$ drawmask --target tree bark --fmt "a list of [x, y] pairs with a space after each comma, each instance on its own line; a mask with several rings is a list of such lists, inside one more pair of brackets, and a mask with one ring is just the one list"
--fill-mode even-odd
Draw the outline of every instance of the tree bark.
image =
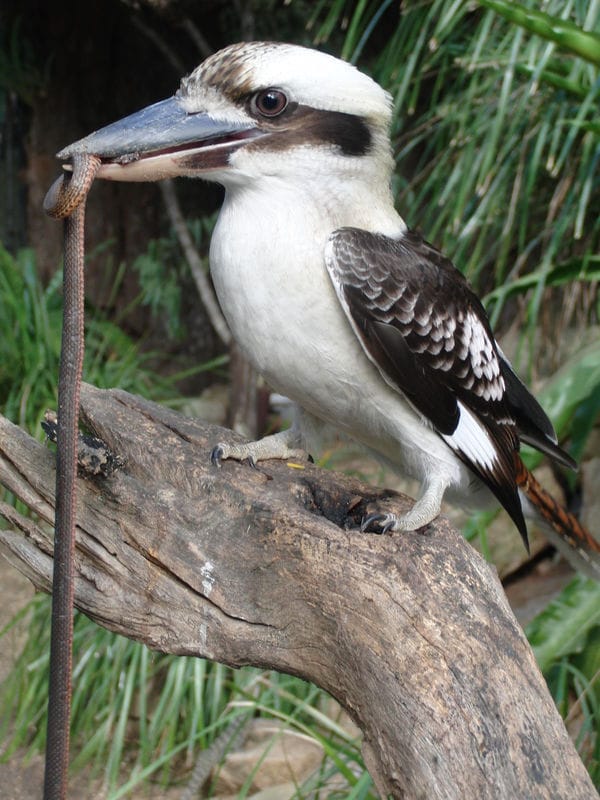
[[[258, 470], [228, 461], [218, 470], [209, 463], [211, 445], [233, 435], [117, 390], [103, 391], [85, 385], [82, 397], [82, 419], [125, 462], [116, 472], [79, 479], [76, 604], [87, 615], [109, 629], [165, 652], [201, 656], [233, 666], [253, 665], [298, 675], [326, 689], [347, 709], [364, 733], [363, 756], [380, 793], [395, 798], [585, 799], [597, 797], [593, 785], [568, 736], [524, 636], [512, 614], [495, 573], [443, 518], [422, 533], [373, 536], [356, 531], [362, 515], [375, 507], [405, 511], [408, 499], [308, 464], [264, 463]], [[24, 501], [41, 521], [27, 520], [6, 504], [0, 511], [12, 528], [0, 531], [0, 546], [11, 562], [44, 591], [51, 590], [52, 534], [44, 522], [53, 523], [54, 454], [6, 420], [0, 417], [0, 482]]]

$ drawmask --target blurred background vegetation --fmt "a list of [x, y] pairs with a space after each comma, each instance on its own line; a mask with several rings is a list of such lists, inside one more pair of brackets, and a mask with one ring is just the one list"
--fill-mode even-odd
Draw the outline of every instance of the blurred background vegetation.
[[[53, 154], [67, 143], [127, 113], [173, 93], [181, 76], [216, 49], [237, 40], [276, 39], [319, 47], [357, 64], [390, 90], [394, 98], [393, 146], [397, 164], [394, 186], [397, 206], [404, 219], [452, 257], [484, 298], [504, 348], [544, 402], [566, 447], [585, 464], [578, 476], [553, 476], [566, 501], [598, 526], [600, 375], [599, 296], [600, 248], [600, 0], [554, 0], [513, 3], [508, 0], [407, 0], [401, 4], [387, 0], [251, 0], [191, 2], [180, 0], [38, 3], [30, 0], [5, 0], [0, 11], [0, 411], [39, 436], [43, 410], [55, 406], [60, 330], [60, 227], [41, 213], [41, 200], [59, 168]], [[196, 659], [165, 657], [107, 633], [79, 615], [76, 621], [73, 768], [87, 767], [111, 800], [132, 795], [144, 781], [185, 785], [195, 760], [237, 717], [266, 717], [302, 737], [311, 737], [323, 750], [318, 769], [289, 793], [288, 797], [376, 797], [362, 763], [356, 731], [341, 723], [325, 694], [297, 679], [250, 670], [236, 671]], [[227, 379], [228, 353], [196, 297], [195, 282], [157, 186], [97, 183], [90, 197], [88, 219], [86, 380], [178, 404]], [[495, 557], [506, 541], [519, 540], [510, 527], [479, 515], [465, 522], [465, 532], [498, 564], [559, 708], [596, 783], [600, 783], [600, 590], [592, 581], [525, 563], [522, 554]], [[25, 646], [2, 690], [0, 726], [6, 756], [44, 747], [49, 603], [39, 596], [20, 615], [28, 631]], [[177, 197], [204, 270], [210, 230], [222, 193], [214, 186], [188, 181], [177, 184]], [[252, 773], [236, 795], [252, 797]], [[540, 599], [532, 613], [528, 604], [533, 594]], [[265, 425], [255, 413], [251, 425]]]

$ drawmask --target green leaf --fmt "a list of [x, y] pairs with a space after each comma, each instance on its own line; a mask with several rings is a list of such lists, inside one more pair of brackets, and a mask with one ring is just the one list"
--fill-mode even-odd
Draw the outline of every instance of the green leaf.
[[597, 33], [584, 30], [572, 22], [558, 17], [505, 0], [477, 0], [481, 5], [494, 11], [512, 23], [557, 44], [562, 48], [600, 67], [600, 37]]
[[583, 402], [589, 398], [596, 396], [600, 389], [600, 340], [596, 340], [573, 356], [553, 377], [539, 394], [538, 398], [549, 415], [559, 433], [563, 433], [568, 425], [573, 415]]
[[580, 652], [591, 629], [600, 624], [600, 582], [578, 576], [527, 626], [525, 631], [533, 650], [540, 668], [544, 673], [557, 661], [564, 656]]

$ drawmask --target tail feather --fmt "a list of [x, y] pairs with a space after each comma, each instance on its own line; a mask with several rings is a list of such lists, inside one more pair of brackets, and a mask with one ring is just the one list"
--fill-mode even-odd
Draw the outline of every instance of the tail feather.
[[524, 508], [525, 514], [539, 518], [544, 524], [544, 532], [553, 545], [568, 559], [571, 564], [589, 576], [600, 581], [600, 542], [579, 521], [576, 517], [560, 505], [544, 488], [518, 457], [516, 481], [522, 498], [525, 499]]

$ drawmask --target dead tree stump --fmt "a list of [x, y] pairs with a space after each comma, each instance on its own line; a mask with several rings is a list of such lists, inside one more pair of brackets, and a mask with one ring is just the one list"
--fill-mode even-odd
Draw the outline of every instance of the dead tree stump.
[[[165, 652], [201, 656], [233, 666], [253, 665], [298, 675], [326, 689], [347, 709], [364, 733], [363, 755], [380, 793], [395, 798], [522, 800], [588, 800], [597, 794], [567, 734], [525, 638], [511, 612], [493, 569], [442, 518], [425, 534], [364, 535], [355, 530], [363, 514], [375, 506], [405, 511], [407, 499], [308, 464], [264, 463], [258, 471], [230, 461], [217, 470], [209, 462], [211, 445], [232, 435], [120, 391], [102, 391], [86, 385], [82, 397], [82, 419], [125, 463], [111, 475], [79, 479], [76, 605], [103, 626]], [[27, 520], [5, 504], [0, 511], [11, 527], [0, 531], [2, 553], [44, 591], [51, 590], [52, 534], [44, 522], [53, 523], [55, 453], [0, 417], [0, 482], [24, 501], [42, 522]]]

